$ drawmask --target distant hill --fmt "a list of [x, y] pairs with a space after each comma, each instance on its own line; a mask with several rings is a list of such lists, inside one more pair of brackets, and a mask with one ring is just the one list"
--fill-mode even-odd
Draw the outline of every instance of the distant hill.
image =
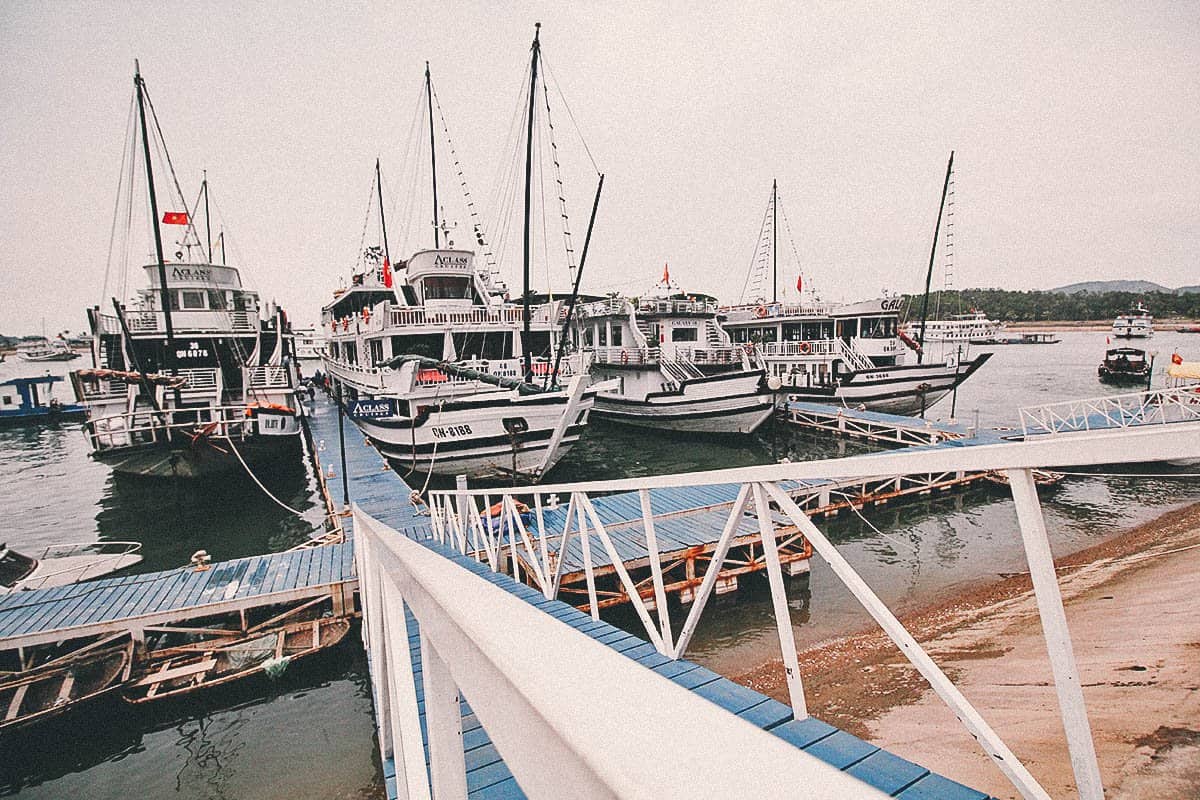
[[1178, 294], [1183, 294], [1200, 293], [1200, 285], [1190, 285], [1177, 288], [1175, 291]]
[[1092, 293], [1117, 292], [1150, 293], [1156, 292], [1170, 294], [1176, 291], [1150, 281], [1134, 280], [1111, 280], [1107, 281], [1092, 281], [1076, 283], [1048, 290], [1055, 293], [1068, 294], [1076, 294], [1084, 292]]

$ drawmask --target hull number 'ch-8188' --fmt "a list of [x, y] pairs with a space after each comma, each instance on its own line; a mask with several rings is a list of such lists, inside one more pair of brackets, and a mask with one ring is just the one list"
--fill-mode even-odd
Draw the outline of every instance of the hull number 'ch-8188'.
[[435, 427], [431, 428], [432, 435], [436, 438], [453, 438], [471, 435], [472, 430], [469, 424], [461, 424], [439, 427]]

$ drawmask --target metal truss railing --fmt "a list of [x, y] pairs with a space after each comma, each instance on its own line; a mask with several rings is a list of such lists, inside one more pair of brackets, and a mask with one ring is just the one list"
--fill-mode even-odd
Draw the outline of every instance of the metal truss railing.
[[1076, 400], [1021, 408], [1020, 415], [1022, 430], [1025, 436], [1111, 429], [1200, 420], [1200, 386], [1181, 386], [1171, 388]]

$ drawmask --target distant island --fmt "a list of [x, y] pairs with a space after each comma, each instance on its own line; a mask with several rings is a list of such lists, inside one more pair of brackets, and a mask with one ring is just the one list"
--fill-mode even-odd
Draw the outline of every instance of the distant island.
[[[930, 313], [940, 305], [942, 317], [975, 309], [986, 312], [992, 320], [1011, 322], [1064, 321], [1096, 321], [1111, 320], [1140, 301], [1144, 303], [1155, 318], [1200, 319], [1200, 286], [1188, 286], [1172, 289], [1146, 281], [1098, 281], [1074, 284], [1050, 290], [1014, 291], [999, 289], [967, 289], [936, 292], [930, 299]], [[921, 295], [907, 295], [907, 319], [916, 319], [920, 316]], [[1116, 286], [1137, 288], [1111, 288]]]

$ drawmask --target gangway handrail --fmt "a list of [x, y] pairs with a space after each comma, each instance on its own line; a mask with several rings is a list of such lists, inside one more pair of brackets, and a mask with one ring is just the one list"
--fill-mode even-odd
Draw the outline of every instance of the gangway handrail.
[[1053, 434], [1089, 430], [1124, 429], [1152, 424], [1161, 424], [1191, 421], [1200, 421], [1200, 385], [1184, 385], [1176, 387], [1073, 400], [1019, 408], [1022, 430], [1024, 436]]
[[[757, 798], [886, 798], [880, 791], [766, 732], [624, 656], [372, 518], [356, 505], [353, 510], [360, 581], [373, 664], [388, 677], [376, 683], [377, 700], [385, 707], [380, 726], [381, 745], [394, 764], [400, 798], [466, 796], [466, 773], [459, 697], [465, 697], [524, 793], [531, 798], [734, 797], [744, 794], [747, 762], [771, 778], [755, 786]], [[429, 752], [428, 779], [415, 699], [417, 675], [412, 669], [405, 604], [418, 620]]]

